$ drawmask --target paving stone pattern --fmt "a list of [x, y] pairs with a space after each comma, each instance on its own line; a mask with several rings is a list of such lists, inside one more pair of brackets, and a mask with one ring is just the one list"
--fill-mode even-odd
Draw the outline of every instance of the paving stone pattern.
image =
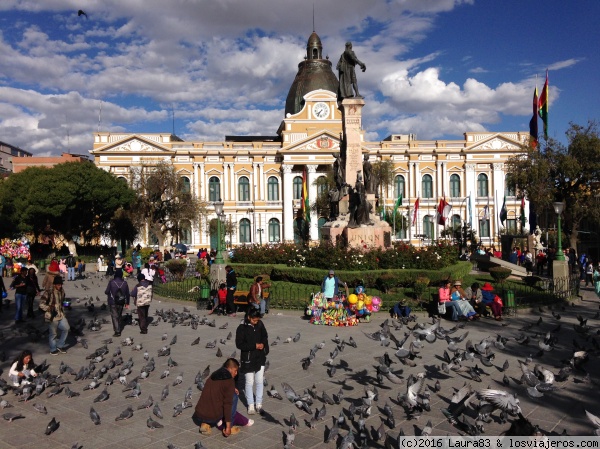
[[[192, 386], [194, 406], [200, 394], [194, 383], [195, 374], [209, 366], [212, 372], [235, 350], [235, 331], [242, 317], [215, 317], [217, 327], [201, 326], [197, 329], [163, 322], [149, 328], [148, 335], [141, 335], [137, 326], [126, 326], [121, 337], [109, 345], [111, 356], [126, 336], [143, 345], [156, 362], [156, 370], [146, 379], [141, 381], [141, 397], [127, 400], [122, 385], [117, 382], [107, 388], [111, 396], [106, 402], [92, 403], [104, 387], [88, 391], [83, 390], [90, 380], [74, 381], [70, 375], [70, 389], [82, 393], [79, 397], [70, 399], [63, 393], [48, 399], [45, 392], [26, 403], [20, 402], [11, 390], [3, 397], [14, 406], [1, 412], [21, 413], [25, 417], [11, 422], [0, 420], [0, 445], [3, 449], [18, 448], [71, 448], [77, 441], [84, 449], [166, 448], [168, 444], [181, 448], [192, 448], [198, 440], [207, 448], [282, 448], [289, 425], [289, 417], [293, 412], [300, 422], [294, 443], [295, 448], [316, 448], [335, 447], [334, 443], [324, 443], [334, 416], [353, 402], [359, 406], [367, 385], [376, 385], [379, 391], [379, 399], [366, 421], [366, 428], [371, 434], [382, 422], [384, 402], [388, 401], [394, 412], [397, 427], [387, 430], [394, 442], [401, 428], [408, 435], [418, 435], [430, 419], [433, 426], [432, 435], [458, 435], [458, 430], [446, 420], [440, 410], [447, 406], [453, 393], [467, 382], [476, 390], [487, 388], [505, 389], [517, 394], [524, 414], [546, 433], [561, 434], [565, 428], [570, 435], [590, 435], [594, 426], [586, 419], [584, 408], [600, 416], [599, 363], [593, 350], [586, 368], [592, 381], [584, 380], [584, 374], [578, 373], [565, 382], [557, 384], [560, 388], [537, 399], [528, 398], [525, 386], [518, 384], [521, 374], [518, 361], [538, 353], [537, 337], [562, 323], [557, 348], [534, 360], [556, 373], [573, 354], [573, 342], [592, 350], [598, 325], [598, 299], [591, 289], [582, 289], [583, 299], [562, 309], [556, 305], [554, 309], [562, 316], [559, 322], [548, 309], [524, 311], [501, 322], [486, 319], [465, 323], [453, 336], [469, 331], [468, 339], [476, 343], [487, 337], [505, 336], [510, 340], [505, 350], [495, 350], [494, 367], [485, 368], [481, 383], [473, 382], [466, 373], [442, 374], [439, 369], [447, 342], [438, 340], [421, 350], [416, 367], [403, 366], [394, 355], [395, 348], [382, 346], [364, 335], [377, 331], [387, 316], [384, 312], [377, 313], [371, 322], [347, 328], [310, 325], [299, 311], [273, 310], [263, 318], [272, 343], [279, 337], [281, 341], [271, 349], [266, 380], [284, 395], [280, 382], [288, 382], [298, 394], [315, 385], [319, 395], [326, 391], [330, 397], [342, 388], [346, 397], [341, 405], [327, 406], [327, 418], [312, 429], [308, 426], [311, 417], [286, 399], [279, 400], [268, 397], [265, 388], [264, 416], [254, 415], [255, 424], [226, 439], [214, 428], [212, 436], [201, 436], [191, 419], [193, 408], [186, 409], [180, 416], [173, 418], [173, 406], [182, 402], [187, 389]], [[35, 343], [24, 332], [30, 325], [44, 332], [46, 328], [40, 316], [14, 328], [14, 303], [0, 317], [1, 349], [6, 355], [6, 361], [0, 364], [3, 378], [7, 379], [11, 361], [25, 348], [32, 349], [37, 364], [47, 359], [50, 372], [57, 374], [61, 360], [76, 370], [90, 362], [85, 358], [113, 334], [112, 325], [106, 324], [98, 331], [84, 331], [90, 348], [86, 350], [70, 336], [68, 353], [53, 357], [49, 353], [46, 335]], [[393, 370], [405, 379], [411, 374], [426, 373], [428, 390], [439, 379], [442, 387], [440, 393], [431, 393], [431, 411], [410, 421], [396, 399], [399, 393], [406, 393], [406, 384], [394, 385], [386, 379], [381, 385], [376, 382], [375, 358], [386, 352], [394, 359]], [[80, 299], [67, 314], [72, 325], [82, 316], [88, 320], [93, 316], [84, 305], [84, 297], [101, 298], [93, 303], [99, 317], [110, 320], [108, 312], [100, 310], [108, 278], [94, 276], [84, 281], [65, 282], [66, 296]], [[159, 402], [164, 416], [162, 429], [150, 430], [145, 424], [152, 410], [136, 410], [150, 395]], [[347, 341], [351, 335], [357, 343], [357, 349], [346, 345], [336, 360], [338, 369], [331, 379], [324, 364], [336, 346], [332, 339], [337, 335]], [[181, 312], [186, 305], [201, 317], [207, 312], [195, 309], [195, 304], [172, 301], [156, 297], [149, 308], [152, 316], [157, 309], [174, 309]], [[171, 369], [171, 376], [161, 380], [160, 376], [166, 367], [168, 357], [157, 357], [158, 351], [176, 335], [177, 343], [171, 347], [171, 357], [180, 365]], [[133, 351], [131, 346], [123, 346], [123, 360], [133, 359], [134, 363], [130, 379], [139, 374], [145, 363], [142, 351]], [[592, 330], [587, 341], [573, 331], [577, 313], [588, 319]], [[301, 361], [316, 343], [326, 342], [307, 371], [302, 369]], [[525, 333], [531, 337], [528, 346], [519, 345], [514, 340], [524, 325], [536, 323], [541, 316], [543, 321]], [[485, 425], [485, 435], [498, 435], [509, 427], [500, 423], [496, 411], [493, 422]], [[204, 348], [210, 340], [226, 338], [230, 331], [234, 338], [219, 345], [223, 358], [216, 357], [217, 349]], [[52, 416], [61, 423], [59, 429], [48, 437], [43, 433]], [[510, 387], [503, 387], [501, 365], [509, 360]], [[130, 404], [135, 409], [132, 419], [120, 421], [114, 419]], [[88, 415], [92, 404], [101, 417], [101, 424], [95, 426]], [[33, 403], [45, 404], [48, 415], [39, 414], [33, 407]], [[180, 372], [184, 373], [182, 385], [172, 386], [173, 380]], [[161, 392], [167, 383], [171, 392], [164, 401], [160, 401]], [[282, 343], [299, 332], [302, 336], [297, 343]], [[367, 447], [384, 447], [383, 441], [370, 440]], [[408, 329], [404, 328], [392, 331], [400, 340]], [[418, 314], [418, 323], [431, 323], [425, 314]], [[442, 326], [449, 329], [455, 324], [444, 320]], [[191, 347], [191, 342], [198, 337], [201, 344]], [[239, 411], [246, 415], [245, 407], [240, 400]], [[323, 403], [314, 400], [313, 411]], [[169, 335], [166, 341], [160, 339], [165, 332]], [[347, 427], [339, 432], [344, 436], [348, 431]], [[227, 329], [218, 328], [227, 323]]]

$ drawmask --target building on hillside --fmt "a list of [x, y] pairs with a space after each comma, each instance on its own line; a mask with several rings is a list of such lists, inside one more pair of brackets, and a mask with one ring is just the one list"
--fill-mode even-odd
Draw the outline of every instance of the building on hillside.
[[31, 158], [32, 154], [13, 145], [0, 141], [0, 176], [6, 176], [13, 172], [13, 162], [14, 158]]
[[45, 156], [13, 157], [13, 172], [18, 173], [30, 167], [52, 167], [58, 164], [68, 162], [91, 162], [91, 159], [86, 155], [81, 155], [62, 152], [61, 156]]
[[[314, 180], [330, 171], [340, 147], [342, 118], [337, 99], [338, 82], [328, 58], [323, 59], [321, 40], [314, 32], [308, 40], [306, 57], [300, 64], [285, 104], [285, 115], [274, 136], [227, 136], [222, 142], [185, 141], [169, 133], [132, 133], [96, 132], [91, 153], [97, 166], [127, 181], [132, 167], [169, 160], [195, 197], [208, 202], [223, 200], [225, 216], [237, 229], [228, 239], [231, 246], [250, 243], [292, 242], [299, 239], [297, 212], [301, 205], [303, 171], [306, 167], [311, 203], [319, 194]], [[362, 152], [369, 155], [370, 162], [389, 160], [393, 163], [394, 178], [378, 202], [390, 212], [400, 194], [404, 196], [401, 211], [406, 218], [395, 227], [395, 238], [418, 244], [439, 238], [444, 228], [436, 224], [436, 210], [443, 197], [452, 207], [446, 226], [456, 226], [469, 221], [485, 246], [497, 243], [500, 224], [498, 215], [505, 196], [509, 219], [504, 223], [509, 232], [516, 233], [520, 228], [519, 221], [521, 202], [506, 186], [505, 160], [521, 151], [528, 141], [529, 132], [466, 132], [461, 140], [419, 140], [413, 134], [394, 134], [380, 142], [362, 142]], [[186, 222], [181, 224], [180, 241], [192, 249], [216, 245], [216, 236], [210, 234], [213, 227]], [[311, 212], [310, 237], [314, 242], [320, 240], [320, 228], [327, 220]], [[142, 239], [142, 244], [155, 244], [155, 239], [147, 232]]]

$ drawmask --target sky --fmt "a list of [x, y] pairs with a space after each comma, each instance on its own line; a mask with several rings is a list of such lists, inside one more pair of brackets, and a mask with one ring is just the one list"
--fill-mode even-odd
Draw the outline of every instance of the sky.
[[[313, 3], [301, 0], [1, 0], [0, 5], [0, 140], [41, 156], [70, 152], [86, 155], [92, 147], [94, 131], [139, 133], [172, 132], [186, 140], [222, 141], [226, 135], [275, 135], [283, 117], [286, 96], [305, 53], [307, 40], [313, 29]], [[549, 136], [565, 144], [569, 122], [581, 124], [600, 119], [600, 26], [600, 0], [326, 0], [314, 3], [314, 28], [322, 40], [323, 52], [335, 63], [350, 40], [357, 56], [367, 65], [367, 71], [358, 73], [359, 88], [366, 101], [362, 121], [368, 140], [378, 141], [391, 134], [416, 134], [418, 139], [461, 139], [466, 131], [528, 131], [535, 85], [541, 91], [548, 68], [550, 89]]]

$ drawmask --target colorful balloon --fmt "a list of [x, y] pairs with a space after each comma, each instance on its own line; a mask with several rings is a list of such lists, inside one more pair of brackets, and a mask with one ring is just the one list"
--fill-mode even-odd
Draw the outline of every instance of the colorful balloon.
[[367, 305], [371, 305], [372, 303], [372, 297], [370, 296], [366, 296], [364, 300], [365, 304]]
[[348, 297], [348, 301], [350, 304], [354, 304], [357, 303], [358, 299], [357, 295], [355, 294], [350, 294]]

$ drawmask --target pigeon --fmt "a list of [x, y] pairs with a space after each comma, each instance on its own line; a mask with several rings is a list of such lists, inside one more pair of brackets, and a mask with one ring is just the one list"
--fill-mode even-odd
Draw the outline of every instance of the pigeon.
[[149, 409], [154, 403], [152, 396], [150, 395], [146, 401], [144, 403], [139, 405], [137, 409], [139, 410], [144, 409]]
[[[14, 407], [8, 402], [9, 401], [4, 400], [0, 401], [0, 408], [4, 409], [7, 408]], [[35, 407], [35, 404], [34, 405]]]
[[172, 385], [175, 386], [180, 385], [183, 381], [183, 372], [181, 372], [176, 378], [174, 381]]
[[282, 400], [283, 398], [278, 392], [274, 386], [275, 385], [272, 385], [270, 390], [267, 392], [270, 397], [277, 399]]
[[158, 418], [163, 419], [162, 411], [161, 410], [158, 403], [157, 402], [154, 406], [153, 410], [153, 414], [158, 417]]
[[81, 394], [78, 392], [72, 391], [67, 385], [65, 388], [65, 393], [68, 398], [71, 398], [79, 396]]
[[163, 389], [161, 395], [161, 400], [165, 400], [166, 398], [169, 394], [169, 385], [167, 384]]
[[121, 413], [117, 418], [116, 416], [115, 421], [126, 420], [132, 417], [133, 415], [133, 409], [130, 405], [128, 408], [121, 412]]
[[585, 410], [586, 414], [586, 415], [590, 421], [594, 424], [595, 428], [593, 432], [595, 436], [600, 436], [600, 418], [597, 416]]
[[56, 431], [59, 427], [60, 425], [59, 421], [58, 423], [54, 417], [53, 417], [51, 421], [47, 424], [45, 432], [46, 435], [49, 435]]
[[[24, 416], [19, 413], [6, 413], [2, 415], [2, 416], [4, 420], [11, 422], [16, 419], [24, 418]], [[49, 435], [49, 433], [45, 433], [48, 435]]]
[[34, 409], [40, 413], [44, 414], [44, 415], [48, 413], [46, 408], [43, 404], [39, 404], [35, 403], [33, 405]]
[[198, 345], [200, 341], [200, 337], [197, 337], [196, 339], [192, 341], [191, 345], [194, 346], [194, 345]]
[[175, 335], [172, 339], [170, 343], [170, 346], [175, 345], [177, 342], [177, 335]]
[[356, 349], [357, 347], [357, 343], [355, 341], [351, 335], [347, 343], [350, 346]]
[[151, 429], [152, 430], [159, 428], [163, 428], [164, 426], [160, 423], [156, 421], [153, 420], [152, 417], [148, 417], [147, 422], [147, 427]]
[[101, 420], [99, 415], [92, 406], [90, 409], [89, 415], [92, 421], [95, 425], [99, 425], [101, 424]]
[[109, 399], [109, 394], [106, 388], [93, 400], [94, 403], [101, 402], [105, 401]]

